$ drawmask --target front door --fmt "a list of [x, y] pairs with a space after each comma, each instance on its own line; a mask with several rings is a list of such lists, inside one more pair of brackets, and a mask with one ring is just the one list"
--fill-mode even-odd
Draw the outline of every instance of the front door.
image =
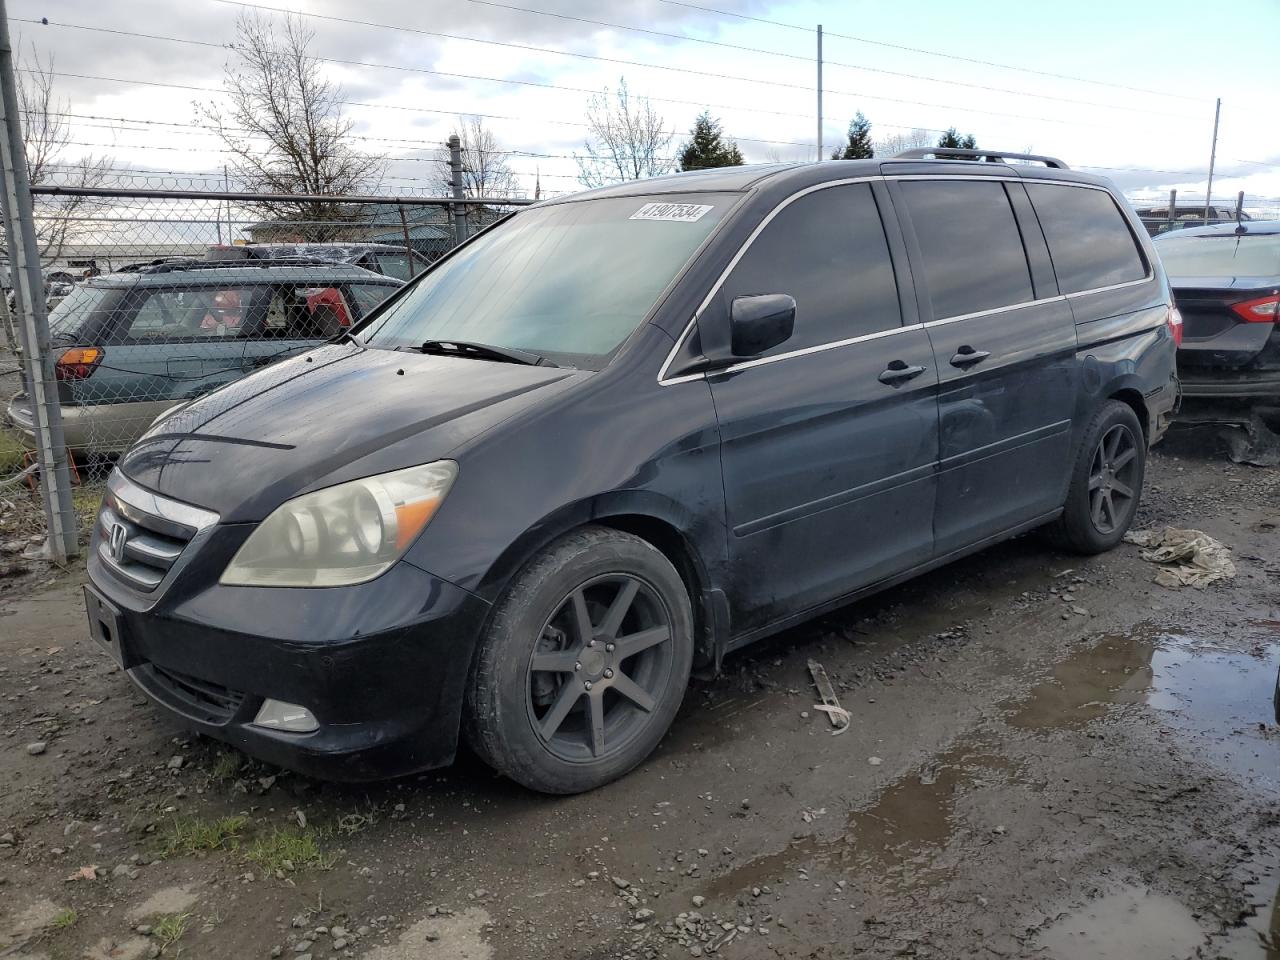
[[936, 371], [927, 335], [910, 315], [905, 324], [890, 249], [871, 183], [860, 182], [826, 187], [794, 198], [760, 231], [699, 318], [699, 324], [726, 324], [728, 307], [734, 297], [771, 293], [790, 294], [798, 303], [793, 337], [764, 355], [708, 376], [720, 427], [732, 581], [729, 593], [735, 632], [747, 631], [831, 600], [930, 558], [937, 453]]
[[[944, 556], [1043, 516], [1062, 505], [1078, 387], [1075, 328], [1070, 306], [1057, 292], [1043, 239], [1020, 184], [955, 178], [935, 180], [908, 180], [896, 183], [894, 197], [907, 213], [904, 227], [913, 256], [921, 310], [939, 370], [940, 468], [934, 533], [936, 554]], [[1027, 214], [1021, 225], [1015, 215], [1015, 205]]]

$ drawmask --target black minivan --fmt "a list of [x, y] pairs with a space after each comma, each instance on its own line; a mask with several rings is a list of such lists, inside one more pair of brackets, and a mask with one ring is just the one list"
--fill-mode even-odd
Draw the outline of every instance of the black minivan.
[[1063, 546], [1089, 554], [1114, 547], [1135, 515], [1148, 447], [1163, 434], [1176, 402], [1175, 323], [1169, 288], [1143, 229], [1111, 185], [1044, 157], [1041, 165], [970, 156], [734, 167], [628, 183], [535, 204], [473, 237], [394, 295], [350, 334], [219, 389], [163, 417], [117, 462], [93, 537], [86, 596], [92, 630], [143, 692], [188, 725], [274, 763], [328, 779], [388, 777], [450, 763], [461, 736], [496, 769], [534, 790], [565, 794], [596, 787], [630, 770], [656, 747], [679, 708], [692, 669], [714, 670], [726, 653], [839, 605], [1043, 524]]

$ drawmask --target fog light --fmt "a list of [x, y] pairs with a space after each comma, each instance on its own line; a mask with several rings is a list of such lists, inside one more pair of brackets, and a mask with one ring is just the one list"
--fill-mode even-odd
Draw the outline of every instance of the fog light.
[[315, 717], [309, 710], [302, 706], [272, 699], [265, 699], [253, 722], [255, 725], [283, 731], [304, 733], [315, 731], [319, 725]]

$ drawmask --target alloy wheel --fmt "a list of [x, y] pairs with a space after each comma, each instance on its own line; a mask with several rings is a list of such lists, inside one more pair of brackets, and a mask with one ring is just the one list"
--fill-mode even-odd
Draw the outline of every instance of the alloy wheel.
[[618, 752], [647, 726], [649, 719], [669, 685], [673, 661], [672, 618], [659, 593], [644, 580], [629, 574], [608, 574], [585, 582], [562, 599], [543, 627], [528, 665], [527, 707], [532, 725], [546, 748], [558, 758], [572, 762], [593, 762]]
[[1089, 479], [1090, 516], [1094, 527], [1101, 534], [1110, 534], [1126, 522], [1136, 502], [1137, 492], [1138, 447], [1136, 439], [1127, 425], [1120, 423], [1112, 426], [1102, 436], [1092, 458]]

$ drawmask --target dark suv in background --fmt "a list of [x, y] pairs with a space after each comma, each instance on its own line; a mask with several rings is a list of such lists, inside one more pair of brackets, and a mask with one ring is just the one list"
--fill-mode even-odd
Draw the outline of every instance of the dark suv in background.
[[275, 260], [291, 258], [334, 262], [355, 266], [403, 281], [407, 281], [424, 272], [431, 262], [419, 252], [391, 245], [368, 242], [269, 242], [210, 246], [205, 259], [212, 262]]
[[655, 749], [679, 708], [692, 667], [715, 668], [725, 654], [838, 606], [1041, 525], [1067, 549], [1090, 553], [1115, 547], [1135, 516], [1148, 449], [1164, 432], [1175, 403], [1177, 313], [1146, 233], [1110, 183], [1041, 157], [1016, 165], [957, 156], [732, 167], [627, 183], [530, 206], [457, 247], [345, 337], [218, 389], [155, 424], [118, 463], [95, 532], [88, 565], [90, 629], [147, 695], [191, 726], [285, 766], [340, 780], [382, 777], [449, 763], [461, 733], [493, 767], [533, 789], [568, 794], [623, 775]]

